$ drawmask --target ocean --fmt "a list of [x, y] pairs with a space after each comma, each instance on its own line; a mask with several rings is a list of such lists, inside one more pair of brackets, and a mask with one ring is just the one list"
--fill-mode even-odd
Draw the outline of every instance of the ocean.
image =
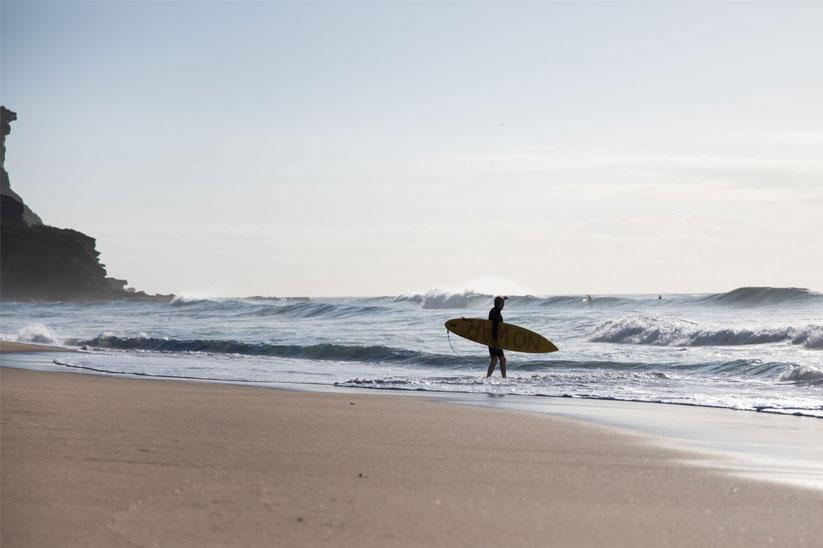
[[719, 294], [517, 296], [511, 296], [503, 312], [505, 320], [545, 335], [560, 348], [557, 353], [537, 355], [508, 352], [508, 379], [501, 379], [499, 369], [491, 379], [484, 378], [489, 359], [486, 348], [447, 333], [443, 322], [454, 317], [487, 317], [493, 297], [469, 291], [449, 292], [435, 290], [419, 294], [363, 298], [247, 298], [177, 299], [171, 302], [5, 303], [0, 308], [0, 335], [4, 340], [67, 345], [81, 351], [57, 355], [51, 364], [54, 368], [133, 376], [301, 386], [332, 386], [363, 389], [617, 400], [737, 409], [823, 418], [823, 294], [799, 288], [742, 288]]

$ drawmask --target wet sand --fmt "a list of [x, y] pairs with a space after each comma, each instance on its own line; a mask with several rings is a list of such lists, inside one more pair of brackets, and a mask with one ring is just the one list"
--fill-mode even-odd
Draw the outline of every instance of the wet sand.
[[74, 351], [73, 349], [43, 344], [25, 343], [6, 341], [0, 341], [0, 353], [41, 352], [70, 352]]
[[696, 456], [651, 447], [644, 439], [579, 422], [531, 414], [446, 404], [413, 397], [360, 394], [317, 394], [215, 384], [123, 379], [84, 374], [34, 372], [0, 367], [0, 482], [0, 542], [5, 546], [641, 546], [818, 546], [823, 534], [823, 494], [819, 492], [739, 479], [680, 462]]

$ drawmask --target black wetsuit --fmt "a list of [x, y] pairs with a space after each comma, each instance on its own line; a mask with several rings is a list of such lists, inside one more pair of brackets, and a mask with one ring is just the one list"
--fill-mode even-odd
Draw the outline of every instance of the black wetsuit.
[[[498, 339], [499, 324], [504, 322], [500, 309], [495, 306], [490, 310], [488, 318], [492, 323], [492, 339]], [[489, 346], [489, 352], [490, 356], [500, 358], [504, 357], [504, 353], [502, 349]]]

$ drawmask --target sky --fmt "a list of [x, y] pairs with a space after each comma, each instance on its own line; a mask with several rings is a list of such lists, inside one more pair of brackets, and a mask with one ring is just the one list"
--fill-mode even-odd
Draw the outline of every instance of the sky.
[[712, 292], [754, 285], [823, 288], [823, 5], [819, 2], [193, 2], [1, 2], [0, 7], [0, 97], [18, 116], [6, 145], [12, 187], [47, 224], [80, 230], [94, 238], [109, 273], [144, 291], [201, 296], [367, 296], [420, 292], [435, 288], [500, 293], [565, 294]]

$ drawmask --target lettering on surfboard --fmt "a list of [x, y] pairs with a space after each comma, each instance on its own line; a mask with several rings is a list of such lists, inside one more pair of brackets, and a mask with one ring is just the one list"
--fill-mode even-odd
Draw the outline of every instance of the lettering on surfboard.
[[[498, 328], [498, 340], [501, 346], [507, 346], [511, 348], [518, 348], [527, 351], [539, 351], [541, 346], [540, 336], [523, 330], [510, 330], [505, 323], [501, 323]], [[490, 324], [481, 320], [465, 320], [469, 323], [466, 329], [466, 337], [486, 345], [490, 345], [492, 340], [492, 333]]]

